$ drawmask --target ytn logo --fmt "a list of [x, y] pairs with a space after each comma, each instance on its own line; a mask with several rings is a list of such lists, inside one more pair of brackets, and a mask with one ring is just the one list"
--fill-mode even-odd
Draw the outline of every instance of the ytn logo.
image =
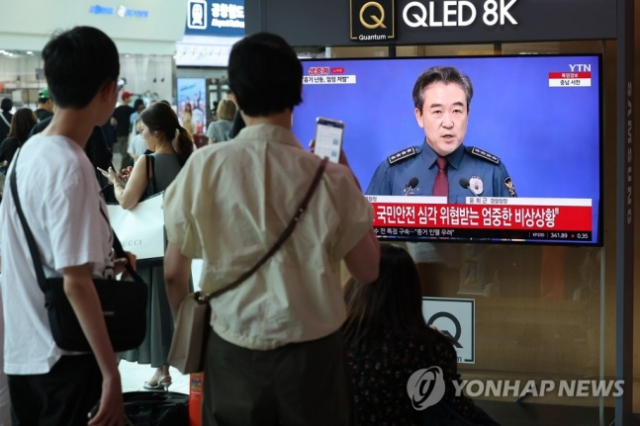
[[412, 404], [413, 408], [417, 410], [424, 410], [429, 407], [436, 405], [443, 397], [445, 392], [445, 384], [442, 371], [440, 367], [435, 366], [427, 369], [416, 370], [410, 377], [407, 383], [407, 391]]
[[569, 64], [569, 67], [572, 72], [591, 72], [591, 64]]
[[189, 0], [188, 5], [187, 27], [191, 29], [206, 29], [207, 25], [207, 4], [206, 0]]

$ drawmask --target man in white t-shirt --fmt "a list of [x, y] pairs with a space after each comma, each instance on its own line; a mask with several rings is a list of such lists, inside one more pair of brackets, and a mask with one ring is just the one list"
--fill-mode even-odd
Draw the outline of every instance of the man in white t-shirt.
[[112, 113], [118, 96], [119, 57], [116, 46], [106, 34], [92, 27], [76, 27], [52, 38], [43, 50], [44, 71], [50, 91], [59, 108], [45, 131], [28, 140], [10, 166], [16, 169], [17, 190], [26, 220], [35, 237], [46, 277], [63, 277], [65, 292], [92, 349], [92, 353], [71, 353], [59, 348], [53, 339], [42, 292], [38, 285], [33, 263], [11, 191], [7, 191], [0, 207], [0, 248], [3, 270], [1, 281], [5, 328], [4, 371], [8, 374], [14, 425], [87, 425], [87, 413], [99, 402], [99, 410], [88, 425], [121, 425], [123, 416], [121, 385], [116, 356], [109, 339], [92, 277], [110, 278], [120, 272], [124, 262], [113, 260], [112, 238], [106, 209], [93, 168], [83, 149], [94, 128], [106, 122]]

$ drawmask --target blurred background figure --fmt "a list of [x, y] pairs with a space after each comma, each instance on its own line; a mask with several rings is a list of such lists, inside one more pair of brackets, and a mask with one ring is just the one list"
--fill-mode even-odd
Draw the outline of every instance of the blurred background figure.
[[[146, 107], [143, 99], [139, 98], [134, 101], [134, 103], [133, 107], [134, 111], [130, 117], [130, 125], [132, 128], [138, 119], [140, 114], [145, 108]], [[133, 134], [133, 129], [132, 132]]]
[[42, 121], [53, 116], [54, 103], [49, 91], [47, 87], [39, 91], [37, 103], [37, 108], [35, 112], [38, 122]]
[[242, 129], [246, 127], [246, 124], [243, 118], [239, 109], [238, 109], [233, 120], [233, 122], [231, 128], [229, 132], [229, 140], [233, 139], [239, 134]]
[[3, 98], [0, 104], [0, 140], [4, 140], [7, 136], [9, 132], [11, 124], [12, 116], [10, 112], [13, 107], [13, 101], [9, 98]]
[[125, 168], [133, 165], [133, 161], [127, 153], [130, 129], [130, 121], [131, 115], [135, 112], [134, 108], [129, 105], [132, 101], [133, 93], [126, 91], [121, 94], [122, 104], [115, 108], [112, 116], [116, 122], [116, 131], [118, 147], [118, 150], [121, 155], [121, 162], [120, 167]]
[[148, 149], [144, 140], [141, 133], [143, 128], [141, 119], [139, 117], [134, 124], [134, 129], [132, 135], [135, 131], [135, 137], [134, 135], [129, 144], [128, 151], [129, 156], [135, 161], [141, 156], [146, 153]]
[[16, 152], [29, 137], [31, 131], [37, 122], [36, 116], [32, 110], [28, 108], [22, 108], [17, 110], [12, 119], [10, 130], [5, 140], [0, 145], [0, 167], [8, 168]]
[[230, 133], [237, 108], [234, 102], [229, 99], [224, 99], [219, 102], [216, 114], [218, 118], [218, 120], [211, 123], [207, 130], [208, 143], [211, 144], [218, 142], [222, 142], [230, 140]]
[[192, 111], [192, 107], [190, 103], [186, 103], [184, 109], [184, 110], [181, 115], [182, 126], [185, 128], [190, 135], [193, 135], [193, 126]]

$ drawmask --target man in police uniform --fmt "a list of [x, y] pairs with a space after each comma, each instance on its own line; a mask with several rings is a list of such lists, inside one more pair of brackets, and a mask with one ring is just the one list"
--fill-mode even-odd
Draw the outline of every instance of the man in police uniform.
[[366, 191], [368, 195], [429, 195], [447, 196], [450, 203], [465, 203], [465, 198], [471, 196], [494, 197], [513, 197], [517, 196], [514, 186], [505, 166], [498, 157], [482, 149], [463, 145], [467, 128], [473, 89], [470, 79], [461, 73], [454, 67], [432, 67], [419, 76], [414, 86], [413, 93], [416, 121], [425, 133], [425, 142], [420, 146], [408, 147], [390, 156], [379, 165]]

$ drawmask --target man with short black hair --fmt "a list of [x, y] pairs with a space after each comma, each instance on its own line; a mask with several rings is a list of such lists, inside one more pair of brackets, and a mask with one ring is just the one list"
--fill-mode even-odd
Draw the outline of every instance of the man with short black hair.
[[[373, 211], [362, 193], [343, 153], [340, 164], [329, 163], [309, 204], [290, 237], [274, 255], [252, 275], [238, 286], [211, 300], [210, 337], [207, 345], [203, 407], [203, 426], [261, 426], [265, 425], [350, 426], [354, 424], [353, 399], [349, 389], [350, 375], [346, 365], [341, 328], [346, 316], [340, 277], [340, 263], [343, 259], [349, 271], [359, 282], [368, 283], [377, 278], [380, 253], [378, 242], [372, 229]], [[246, 125], [231, 143], [209, 145], [195, 152], [165, 194], [165, 221], [169, 244], [165, 260], [165, 283], [174, 314], [188, 290], [191, 258], [203, 258], [205, 265], [201, 283], [204, 294], [221, 289], [252, 268], [273, 245], [295, 214], [322, 160], [303, 148], [291, 131], [293, 110], [301, 101], [302, 66], [292, 48], [279, 35], [260, 33], [245, 38], [234, 45], [228, 62], [230, 85]]]
[[[108, 335], [93, 278], [112, 278], [123, 270], [125, 261], [114, 260], [112, 248], [113, 238], [104, 201], [100, 196], [94, 170], [83, 149], [94, 128], [106, 122], [113, 111], [118, 95], [119, 56], [114, 42], [100, 30], [89, 27], [76, 27], [52, 37], [42, 52], [45, 75], [51, 94], [56, 100], [57, 110], [46, 129], [29, 140], [11, 163], [7, 186], [15, 177], [19, 200], [39, 251], [46, 277], [63, 277], [64, 290], [91, 348], [89, 353], [69, 352], [58, 347], [52, 335], [43, 293], [38, 284], [24, 229], [18, 215], [12, 191], [6, 191], [0, 209], [0, 246], [3, 268], [1, 286], [3, 302], [5, 335], [4, 366], [9, 379], [14, 426], [29, 425], [121, 425], [123, 417], [122, 392], [117, 360]], [[94, 419], [88, 420], [87, 415], [96, 404], [100, 404]]]
[[39, 91], [37, 102], [37, 108], [35, 111], [36, 116], [39, 122], [53, 116], [53, 112], [54, 104], [49, 91], [47, 88], [45, 88]]

